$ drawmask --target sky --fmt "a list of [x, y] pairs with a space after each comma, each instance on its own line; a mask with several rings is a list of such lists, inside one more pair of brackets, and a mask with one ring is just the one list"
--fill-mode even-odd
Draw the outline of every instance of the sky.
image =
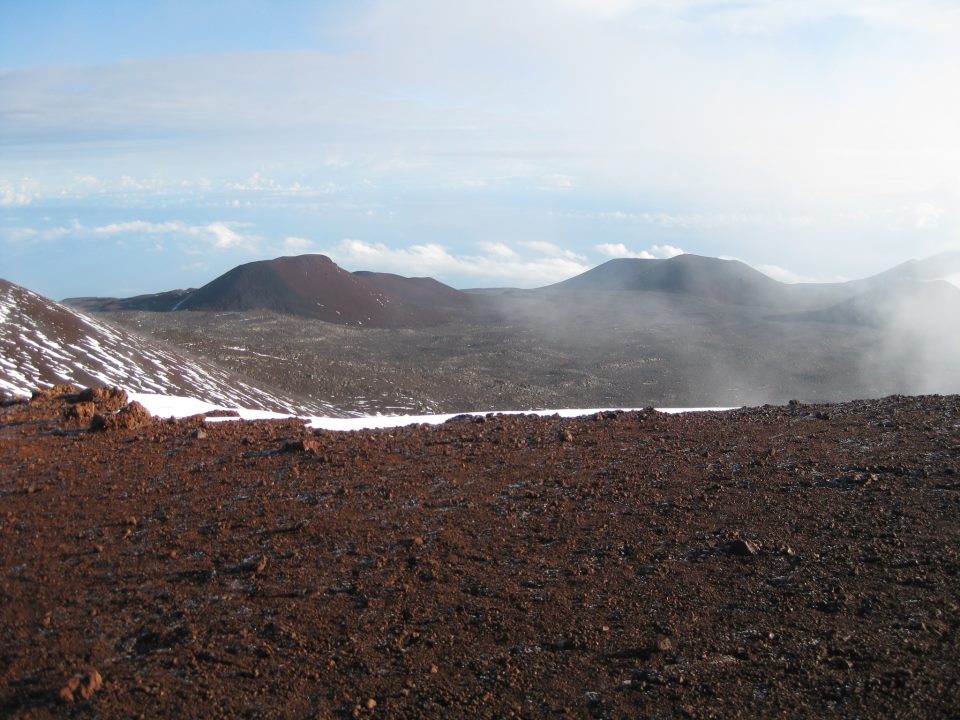
[[868, 276], [904, 261], [960, 248], [960, 3], [955, 0], [359, 0], [319, 2], [240, 0], [109, 2], [105, 0], [0, 0], [0, 276], [49, 296], [129, 295], [202, 285], [239, 263], [317, 251], [346, 267], [435, 277], [456, 287], [534, 287], [565, 279], [615, 257], [669, 257], [681, 252], [739, 259], [782, 281], [831, 281]]

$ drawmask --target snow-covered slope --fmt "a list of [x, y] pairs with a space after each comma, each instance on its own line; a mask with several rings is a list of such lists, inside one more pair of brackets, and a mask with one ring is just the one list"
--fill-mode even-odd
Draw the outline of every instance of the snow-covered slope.
[[187, 396], [221, 406], [310, 415], [319, 414], [342, 417], [348, 414], [326, 403], [306, 403], [255, 387], [217, 366], [153, 344], [126, 331], [93, 319], [14, 284], [0, 279], [0, 392], [28, 396], [33, 389], [68, 382], [83, 386], [106, 384], [120, 386], [129, 392]]

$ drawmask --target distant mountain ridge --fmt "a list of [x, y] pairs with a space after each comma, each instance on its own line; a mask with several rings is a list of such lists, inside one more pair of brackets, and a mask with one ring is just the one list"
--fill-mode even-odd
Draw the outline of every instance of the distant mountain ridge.
[[470, 295], [431, 278], [409, 278], [393, 274], [362, 271], [352, 273], [341, 268], [326, 255], [308, 254], [247, 263], [236, 267], [196, 290], [180, 290], [128, 298], [68, 298], [63, 302], [92, 312], [133, 311], [264, 311], [308, 317], [339, 324], [378, 327], [420, 326], [444, 322], [454, 314], [471, 310], [476, 301]]
[[[336, 324], [387, 328], [432, 326], [452, 321], [476, 321], [497, 314], [491, 298], [509, 292], [548, 294], [573, 292], [612, 293], [651, 292], [695, 298], [723, 304], [764, 308], [780, 319], [875, 325], [891, 313], [887, 310], [871, 311], [887, 292], [904, 301], [913, 290], [929, 299], [933, 296], [918, 285], [948, 279], [960, 282], [960, 252], [950, 252], [922, 260], [912, 260], [868, 278], [840, 283], [781, 283], [737, 260], [683, 254], [667, 259], [616, 258], [564, 281], [530, 291], [499, 289], [461, 291], [428, 277], [409, 277], [373, 271], [347, 272], [325, 255], [311, 254], [251, 262], [236, 267], [198, 289], [177, 290], [127, 298], [68, 298], [63, 302], [89, 312], [140, 311], [165, 312], [192, 310], [226, 312], [262, 311], [313, 318]], [[954, 302], [948, 287], [937, 296], [948, 305]], [[880, 303], [884, 307], [893, 307], [890, 300]]]

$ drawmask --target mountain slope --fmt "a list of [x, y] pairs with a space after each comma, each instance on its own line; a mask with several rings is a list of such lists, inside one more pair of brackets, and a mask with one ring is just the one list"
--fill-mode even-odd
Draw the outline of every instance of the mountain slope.
[[431, 324], [449, 319], [452, 313], [473, 310], [477, 301], [472, 296], [429, 277], [406, 277], [394, 274], [368, 271], [357, 271], [352, 274], [385, 296], [397, 320], [406, 324]]
[[408, 278], [382, 273], [349, 273], [323, 255], [312, 254], [253, 262], [238, 266], [187, 296], [173, 309], [180, 310], [237, 311], [261, 310], [310, 317], [334, 323], [362, 326], [389, 327], [430, 324], [443, 321], [452, 313], [468, 308], [472, 302], [469, 296], [430, 278]]
[[196, 290], [191, 288], [135, 296], [127, 298], [99, 297], [81, 297], [65, 298], [62, 303], [83, 312], [108, 312], [131, 311], [165, 312], [174, 310], [183, 300]]
[[285, 314], [301, 315], [344, 324], [381, 324], [386, 314], [386, 297], [322, 255], [304, 255], [248, 263], [236, 267], [205, 285], [183, 300], [176, 309], [228, 311], [264, 310]]
[[943, 280], [899, 280], [893, 275], [871, 284], [867, 290], [841, 302], [822, 309], [788, 314], [776, 317], [785, 320], [805, 320], [836, 324], [857, 325], [879, 328], [925, 329], [927, 333], [932, 336], [960, 331], [960, 289]]
[[688, 254], [684, 254], [668, 259], [614, 259], [577, 276], [547, 287], [553, 290], [628, 291], [656, 291], [690, 295], [735, 305], [761, 305], [772, 301], [785, 302], [785, 293], [782, 284], [736, 260], [724, 260]]
[[188, 396], [222, 405], [296, 413], [344, 415], [330, 405], [303, 402], [254, 387], [211, 363], [191, 358], [149, 342], [126, 331], [92, 319], [12, 283], [0, 279], [0, 392], [26, 396], [35, 388], [70, 382], [83, 386], [106, 384], [119, 386], [129, 391]]
[[960, 281], [960, 251], [948, 251], [927, 258], [910, 260], [862, 281], [867, 284], [873, 286], [891, 282], [947, 280], [956, 286]]

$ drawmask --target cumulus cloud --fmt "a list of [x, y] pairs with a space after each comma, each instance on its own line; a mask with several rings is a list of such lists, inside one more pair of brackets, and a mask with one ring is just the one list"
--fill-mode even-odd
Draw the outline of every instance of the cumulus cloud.
[[[260, 245], [262, 238], [258, 235], [243, 231], [248, 225], [244, 223], [217, 221], [205, 224], [190, 224], [179, 221], [156, 222], [141, 220], [124, 221], [89, 227], [75, 220], [68, 225], [42, 229], [32, 228], [15, 228], [6, 232], [7, 239], [15, 241], [38, 239], [51, 241], [69, 237], [98, 237], [102, 238], [151, 237], [150, 245], [143, 245], [147, 249], [163, 247], [156, 238], [160, 236], [167, 236], [173, 239], [192, 240], [201, 240], [206, 244], [221, 250], [235, 249], [254, 250]], [[299, 242], [309, 242], [299, 238], [287, 238]]]
[[811, 278], [807, 277], [773, 264], [757, 264], [754, 268], [771, 278], [780, 282], [791, 284], [811, 282], [815, 281]]
[[840, 283], [848, 281], [848, 277], [836, 275], [828, 277], [817, 277], [795, 272], [789, 269], [773, 264], [765, 263], [751, 264], [737, 257], [725, 256], [720, 257], [724, 260], [735, 260], [746, 264], [758, 271], [777, 281], [788, 284], [807, 283]]
[[354, 270], [369, 269], [388, 271], [410, 276], [430, 276], [458, 285], [506, 285], [528, 287], [550, 284], [584, 272], [589, 268], [577, 255], [550, 243], [534, 242], [519, 244], [515, 249], [501, 243], [481, 243], [481, 254], [458, 254], [437, 243], [416, 244], [398, 248], [357, 239], [344, 239], [336, 247], [323, 251], [339, 264]]
[[207, 233], [212, 236], [215, 247], [223, 249], [240, 247], [248, 244], [248, 237], [239, 233], [227, 224], [222, 222], [217, 222], [206, 225], [202, 229], [192, 228], [190, 233], [200, 235]]
[[19, 207], [31, 204], [35, 199], [38, 187], [38, 183], [30, 178], [25, 178], [16, 182], [4, 180], [0, 180], [0, 206], [5, 207]]
[[629, 249], [624, 243], [603, 243], [595, 246], [597, 250], [603, 254], [613, 258], [661, 259], [667, 259], [685, 253], [682, 249], [668, 244], [651, 246], [648, 250], [635, 251]]
[[586, 257], [569, 249], [563, 248], [553, 243], [546, 241], [522, 241], [517, 243], [522, 247], [545, 256], [550, 256], [561, 257], [571, 261], [581, 263], [586, 262]]
[[161, 223], [156, 223], [138, 220], [115, 223], [95, 227], [91, 230], [94, 234], [107, 236], [139, 233], [140, 234], [165, 234], [189, 232], [189, 228], [182, 223], [170, 221]]
[[480, 246], [488, 255], [501, 257], [506, 259], [516, 257], [516, 252], [506, 244], [501, 242], [481, 242]]

